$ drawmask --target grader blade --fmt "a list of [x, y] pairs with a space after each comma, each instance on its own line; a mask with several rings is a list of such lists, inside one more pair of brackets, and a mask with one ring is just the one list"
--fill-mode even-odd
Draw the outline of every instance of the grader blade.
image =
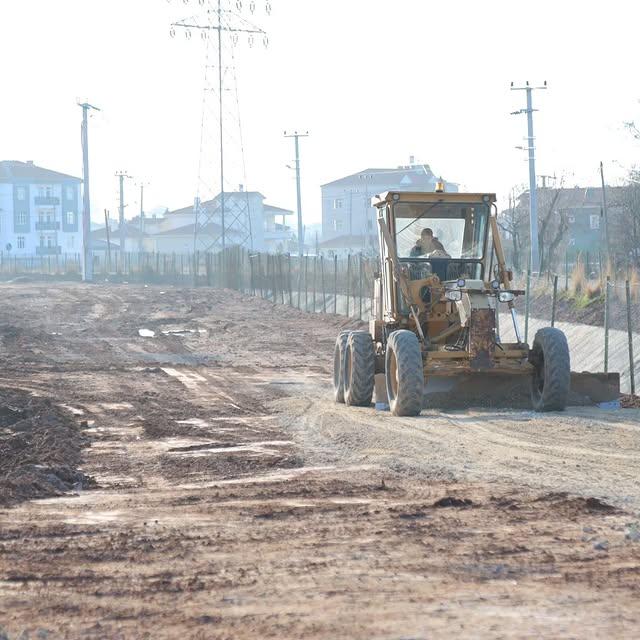
[[[425, 381], [423, 401], [423, 409], [431, 409], [497, 408], [527, 410], [531, 408], [531, 380], [529, 376], [515, 376], [506, 374], [486, 372], [473, 372], [452, 376], [428, 376]], [[566, 406], [597, 406], [604, 409], [614, 409], [620, 407], [620, 379], [618, 373], [609, 373], [571, 372], [571, 389]], [[388, 403], [386, 395], [384, 374], [376, 374], [375, 401], [377, 409], [384, 409]]]

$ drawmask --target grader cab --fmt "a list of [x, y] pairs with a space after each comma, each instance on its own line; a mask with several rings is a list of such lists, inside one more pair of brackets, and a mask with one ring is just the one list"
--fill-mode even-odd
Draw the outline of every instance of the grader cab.
[[[376, 374], [384, 374], [387, 398], [392, 414], [400, 416], [419, 415], [433, 380], [445, 377], [470, 381], [478, 376], [486, 382], [489, 375], [526, 376], [530, 378], [532, 406], [537, 411], [563, 410], [567, 403], [571, 379], [569, 349], [565, 335], [558, 329], [549, 327], [538, 330], [531, 346], [523, 342], [514, 305], [515, 297], [525, 293], [512, 287], [512, 275], [506, 266], [497, 224], [496, 197], [492, 194], [447, 193], [437, 192], [388, 192], [373, 199], [378, 215], [380, 250], [380, 267], [375, 279], [374, 308], [369, 331], [342, 332], [337, 338], [334, 356], [334, 391], [336, 401], [359, 406], [371, 404]], [[499, 323], [501, 309], [508, 313], [515, 340], [503, 341]], [[471, 383], [466, 382], [458, 387], [457, 394], [466, 394]]]

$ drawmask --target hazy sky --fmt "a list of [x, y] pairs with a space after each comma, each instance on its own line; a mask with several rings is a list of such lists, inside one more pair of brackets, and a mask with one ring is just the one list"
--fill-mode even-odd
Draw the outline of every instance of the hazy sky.
[[[639, 146], [623, 129], [622, 121], [640, 119], [640, 79], [636, 67], [640, 3], [611, 0], [605, 4], [593, 1], [450, 0], [446, 3], [416, 0], [271, 0], [272, 14], [265, 18], [264, 0], [257, 0], [253, 19], [268, 30], [270, 45], [249, 47], [241, 40], [237, 48], [241, 114], [244, 132], [248, 188], [262, 191], [270, 203], [295, 209], [295, 184], [292, 170], [293, 142], [282, 137], [283, 129], [309, 129], [311, 136], [302, 141], [303, 209], [307, 223], [320, 220], [320, 184], [367, 167], [406, 164], [410, 155], [431, 165], [435, 172], [469, 190], [496, 191], [504, 200], [511, 187], [527, 180], [526, 156], [514, 146], [525, 144], [526, 118], [508, 113], [524, 106], [525, 93], [509, 91], [510, 81], [548, 82], [549, 90], [535, 93], [538, 174], [566, 174], [569, 184], [597, 184], [599, 160], [603, 160], [611, 182], [620, 181], [626, 167], [637, 161]], [[93, 218], [100, 218], [105, 207], [115, 212], [117, 202], [116, 170], [123, 169], [148, 183], [145, 208], [191, 204], [196, 190], [200, 136], [204, 45], [196, 38], [169, 37], [169, 22], [198, 12], [199, 0], [0, 0], [0, 47], [3, 89], [0, 104], [0, 159], [32, 160], [47, 167], [81, 176], [78, 97], [102, 108], [92, 119], [90, 133]], [[128, 218], [136, 213], [138, 199], [129, 183]]]

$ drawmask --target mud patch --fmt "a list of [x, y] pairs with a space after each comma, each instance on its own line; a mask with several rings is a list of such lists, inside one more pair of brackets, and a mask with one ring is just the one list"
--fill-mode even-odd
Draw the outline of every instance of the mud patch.
[[88, 445], [88, 440], [82, 433], [81, 427], [70, 417], [68, 412], [44, 399], [35, 397], [23, 392], [0, 388], [0, 506], [9, 506], [27, 499], [62, 495], [66, 492], [92, 486], [94, 481], [76, 468], [80, 465], [82, 449]]

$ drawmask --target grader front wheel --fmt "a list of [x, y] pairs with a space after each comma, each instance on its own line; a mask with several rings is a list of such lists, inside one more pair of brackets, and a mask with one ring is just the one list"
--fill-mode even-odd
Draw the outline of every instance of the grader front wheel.
[[565, 409], [569, 393], [571, 376], [570, 369], [570, 355], [567, 340], [563, 332], [555, 328], [548, 327], [538, 330], [535, 336], [531, 352], [530, 360], [534, 368], [531, 392], [533, 408], [537, 412], [554, 411], [561, 411]]
[[423, 367], [421, 351], [417, 337], [413, 332], [405, 330], [399, 330], [392, 333], [388, 338], [385, 358], [386, 384], [387, 392], [391, 413], [396, 416], [418, 416], [422, 408], [424, 381]]

